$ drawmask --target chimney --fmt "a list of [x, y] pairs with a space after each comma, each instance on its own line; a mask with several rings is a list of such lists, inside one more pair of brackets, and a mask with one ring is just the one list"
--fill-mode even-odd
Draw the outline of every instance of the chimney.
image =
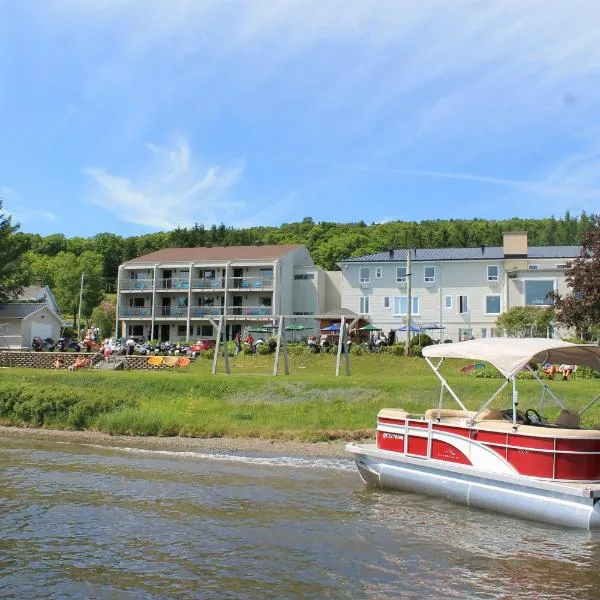
[[503, 253], [505, 258], [526, 258], [528, 254], [528, 245], [527, 232], [503, 232]]
[[392, 259], [394, 258], [394, 250], [393, 248], [389, 248], [388, 250], [389, 258]]
[[484, 255], [485, 251], [485, 245], [483, 244], [482, 243], [480, 247], [481, 251], [481, 254]]

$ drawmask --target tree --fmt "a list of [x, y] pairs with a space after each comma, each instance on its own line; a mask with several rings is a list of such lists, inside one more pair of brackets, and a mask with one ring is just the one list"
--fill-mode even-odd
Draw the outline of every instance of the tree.
[[579, 336], [584, 339], [590, 339], [590, 337], [600, 324], [600, 215], [592, 215], [592, 228], [582, 234], [582, 244], [580, 255], [569, 263], [565, 272], [567, 285], [572, 291], [562, 296], [556, 292], [552, 293], [556, 321], [565, 326], [575, 328]]
[[11, 218], [2, 211], [3, 205], [1, 198], [0, 200], [0, 304], [16, 298], [22, 291], [24, 286], [28, 284], [30, 274], [27, 264], [23, 259], [21, 250], [23, 245], [15, 243], [15, 235], [19, 228], [19, 225], [12, 225]]
[[496, 326], [503, 329], [506, 334], [511, 337], [515, 337], [534, 336], [538, 333], [546, 334], [547, 328], [550, 324], [554, 316], [551, 307], [543, 307], [526, 306], [524, 307], [514, 307], [503, 313], [496, 320]]
[[116, 308], [113, 302], [105, 300], [91, 312], [91, 320], [100, 330], [102, 337], [110, 337], [115, 334], [116, 322]]
[[54, 285], [53, 292], [62, 313], [71, 314], [75, 319], [79, 310], [79, 299], [81, 287], [82, 275], [85, 272], [85, 281], [83, 288], [81, 311], [83, 317], [87, 317], [91, 315], [93, 308], [97, 306], [103, 297], [103, 281], [102, 276], [103, 258], [100, 254], [86, 250], [79, 256], [65, 252], [61, 252], [52, 259], [51, 267], [53, 274]]

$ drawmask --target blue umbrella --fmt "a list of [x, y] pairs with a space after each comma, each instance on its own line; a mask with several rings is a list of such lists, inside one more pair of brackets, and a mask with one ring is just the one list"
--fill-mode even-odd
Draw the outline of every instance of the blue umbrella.
[[[422, 328], [418, 326], [411, 324], [410, 327], [410, 331], [413, 332], [421, 332]], [[404, 332], [408, 329], [406, 325], [404, 325], [397, 328], [397, 331], [400, 331]]]
[[340, 326], [337, 324], [332, 324], [328, 326], [321, 329], [323, 331], [336, 332], [340, 332]]

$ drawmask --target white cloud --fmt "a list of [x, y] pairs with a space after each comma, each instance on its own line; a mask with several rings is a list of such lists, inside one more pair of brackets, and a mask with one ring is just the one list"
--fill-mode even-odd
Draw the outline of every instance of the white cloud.
[[0, 186], [0, 197], [3, 203], [3, 212], [12, 218], [13, 225], [17, 224], [21, 225], [35, 222], [41, 220], [51, 222], [58, 221], [58, 217], [50, 211], [34, 209], [28, 207], [26, 201], [16, 192], [11, 188], [7, 186]]
[[83, 170], [95, 181], [98, 187], [91, 200], [112, 213], [121, 220], [146, 227], [163, 229], [190, 226], [196, 223], [210, 224], [224, 220], [243, 207], [242, 203], [228, 199], [228, 192], [240, 179], [244, 171], [243, 160], [225, 167], [217, 165], [207, 166], [198, 163], [191, 158], [189, 145], [186, 139], [180, 138], [170, 149], [148, 144], [154, 158], [139, 173], [132, 177], [116, 176], [101, 167], [89, 167]]

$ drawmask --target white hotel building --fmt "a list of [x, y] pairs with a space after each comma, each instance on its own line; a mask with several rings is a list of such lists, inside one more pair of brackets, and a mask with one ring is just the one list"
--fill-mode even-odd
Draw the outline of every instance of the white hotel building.
[[[428, 249], [411, 249], [411, 324], [437, 326], [427, 332], [435, 339], [448, 339], [455, 341], [472, 337], [492, 337], [499, 334], [495, 324], [498, 315], [513, 307], [550, 305], [549, 292], [556, 290], [561, 294], [567, 292], [564, 273], [567, 262], [579, 255], [580, 247], [573, 246], [528, 247], [526, 232], [504, 233], [503, 247]], [[341, 296], [342, 306], [359, 313], [368, 315], [371, 322], [386, 331], [406, 326], [408, 298], [407, 250], [391, 250], [377, 254], [343, 259], [339, 264], [342, 273]]]

